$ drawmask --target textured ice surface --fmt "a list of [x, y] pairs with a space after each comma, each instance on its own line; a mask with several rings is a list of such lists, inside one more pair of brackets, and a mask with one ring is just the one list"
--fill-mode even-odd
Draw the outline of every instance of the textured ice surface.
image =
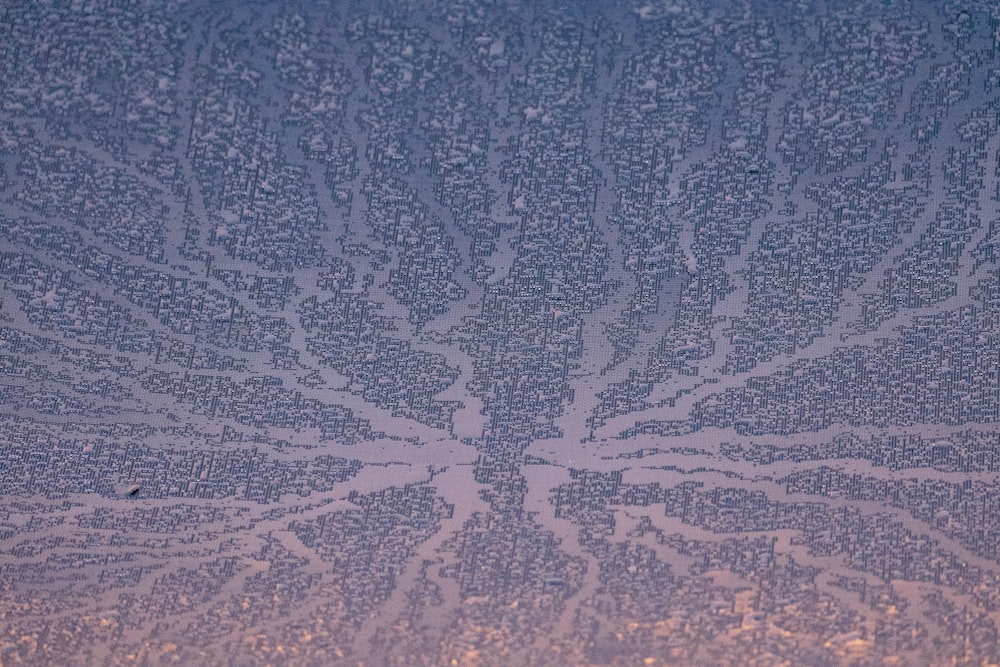
[[507, 2], [431, 0], [369, 3], [12, 2], [0, 12], [0, 664], [371, 665], [980, 665], [1000, 661], [1000, 254], [997, 175], [1000, 168], [1000, 13], [995, 2]]

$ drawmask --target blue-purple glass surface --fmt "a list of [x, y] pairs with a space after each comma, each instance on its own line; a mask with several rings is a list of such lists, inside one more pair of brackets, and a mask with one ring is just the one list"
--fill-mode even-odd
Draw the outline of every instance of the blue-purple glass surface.
[[0, 665], [762, 665], [986, 665], [1000, 658], [1000, 235], [1000, 5], [995, 2], [490, 1], [150, 2], [8, 2], [0, 7]]

